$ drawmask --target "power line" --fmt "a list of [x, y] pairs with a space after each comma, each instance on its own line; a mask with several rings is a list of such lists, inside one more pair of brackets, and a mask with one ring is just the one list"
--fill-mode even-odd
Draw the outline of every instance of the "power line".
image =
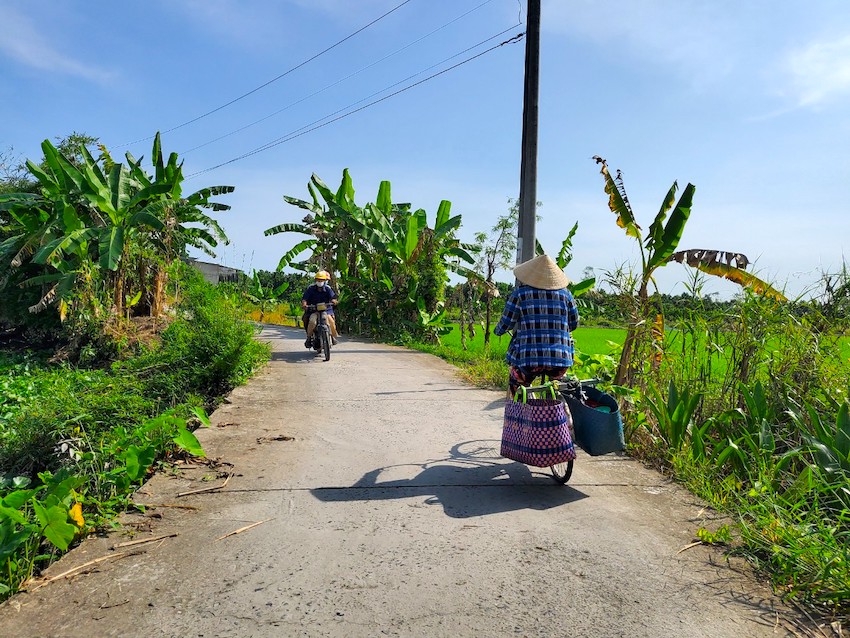
[[[403, 47], [361, 68], [345, 77], [284, 107], [262, 118], [208, 141], [181, 152], [184, 156], [193, 151], [202, 148], [250, 128], [271, 118], [295, 106], [332, 88], [396, 55], [431, 36], [493, 1], [494, 0], [486, 0], [480, 4], [425, 35], [409, 43]], [[503, 32], [492, 37], [499, 37]]]
[[[476, 59], [505, 45], [517, 42], [526, 34], [523, 32], [484, 51], [468, 58], [454, 65], [363, 106], [338, 116], [330, 119], [334, 114], [329, 115], [275, 140], [244, 154], [219, 164], [188, 175], [185, 179], [190, 179], [254, 155], [314, 131], [359, 112], [420, 85]], [[350, 105], [334, 113], [339, 113], [354, 105]], [[470, 48], [476, 48], [480, 44]]]
[[[412, 1], [413, 0], [405, 0], [369, 23], [330, 46], [272, 79], [218, 107], [185, 122], [161, 132], [163, 134], [172, 132], [209, 116], [245, 98], [279, 80], [328, 52], [370, 27]], [[137, 143], [153, 139], [153, 135], [120, 145], [118, 147], [128, 146]]]

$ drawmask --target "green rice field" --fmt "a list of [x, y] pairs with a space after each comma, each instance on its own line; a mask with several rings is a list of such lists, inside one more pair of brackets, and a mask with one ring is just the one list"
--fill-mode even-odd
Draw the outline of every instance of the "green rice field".
[[[623, 329], [580, 327], [572, 333], [577, 353], [587, 356], [596, 355], [608, 355], [620, 348], [627, 332]], [[506, 351], [511, 338], [507, 335], [500, 337], [491, 334], [490, 348], [493, 355], [502, 356]], [[467, 350], [474, 353], [483, 352], [484, 348], [484, 341], [483, 330], [477, 325], [475, 338], [467, 337], [466, 344]], [[452, 348], [461, 348], [461, 337], [459, 327], [455, 325], [453, 331], [441, 337], [442, 345]]]

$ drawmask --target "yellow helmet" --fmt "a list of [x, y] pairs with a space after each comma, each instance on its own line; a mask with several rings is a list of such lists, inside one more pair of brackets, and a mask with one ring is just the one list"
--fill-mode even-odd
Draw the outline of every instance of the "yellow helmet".
[[314, 279], [317, 280], [328, 280], [330, 279], [330, 275], [327, 271], [323, 270], [320, 270], [315, 274]]

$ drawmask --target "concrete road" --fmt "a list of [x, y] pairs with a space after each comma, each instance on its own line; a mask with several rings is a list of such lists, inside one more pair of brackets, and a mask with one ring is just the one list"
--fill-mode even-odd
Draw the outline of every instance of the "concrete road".
[[[85, 569], [13, 598], [0, 608], [0, 637], [147, 637], [411, 636], [750, 637], [790, 635], [794, 621], [740, 563], [729, 563], [716, 549], [690, 545], [699, 526], [715, 529], [720, 521], [697, 500], [656, 473], [623, 456], [590, 457], [580, 452], [570, 484], [558, 487], [546, 472], [498, 457], [504, 393], [473, 388], [457, 379], [454, 368], [430, 355], [344, 338], [327, 362], [305, 350], [299, 330], [268, 326], [261, 336], [274, 344], [271, 363], [212, 416], [212, 427], [197, 434], [216, 465], [185, 465], [157, 474], [137, 495], [137, 502], [151, 504], [144, 515], [126, 516], [124, 531], [88, 540], [48, 570], [48, 578], [103, 557]], [[225, 472], [233, 474], [223, 489], [183, 496], [177, 494], [222, 484]], [[158, 541], [116, 547], [119, 543], [161, 537]]]

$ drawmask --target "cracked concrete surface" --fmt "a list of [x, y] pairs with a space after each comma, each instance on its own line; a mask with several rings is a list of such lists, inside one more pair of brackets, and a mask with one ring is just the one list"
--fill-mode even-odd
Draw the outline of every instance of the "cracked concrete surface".
[[[212, 415], [212, 427], [196, 433], [216, 466], [189, 464], [155, 476], [136, 495], [137, 502], [151, 504], [144, 515], [125, 516], [123, 531], [87, 540], [47, 571], [48, 577], [103, 556], [112, 556], [92, 569], [16, 596], [0, 607], [0, 635], [10, 638], [41, 636], [237, 637], [306, 636], [509, 636], [750, 637], [792, 635], [793, 618], [741, 562], [729, 561], [716, 549], [690, 545], [698, 528], [719, 526], [716, 515], [685, 491], [625, 456], [590, 457], [580, 452], [569, 484], [558, 487], [545, 471], [498, 457], [504, 393], [471, 387], [458, 380], [452, 367], [429, 355], [353, 339], [342, 339], [327, 363], [304, 349], [300, 331], [268, 325], [261, 335], [273, 344], [272, 362]], [[223, 489], [179, 497], [179, 493], [222, 484], [225, 473], [233, 473]], [[169, 535], [159, 541], [110, 550], [120, 542]]]

